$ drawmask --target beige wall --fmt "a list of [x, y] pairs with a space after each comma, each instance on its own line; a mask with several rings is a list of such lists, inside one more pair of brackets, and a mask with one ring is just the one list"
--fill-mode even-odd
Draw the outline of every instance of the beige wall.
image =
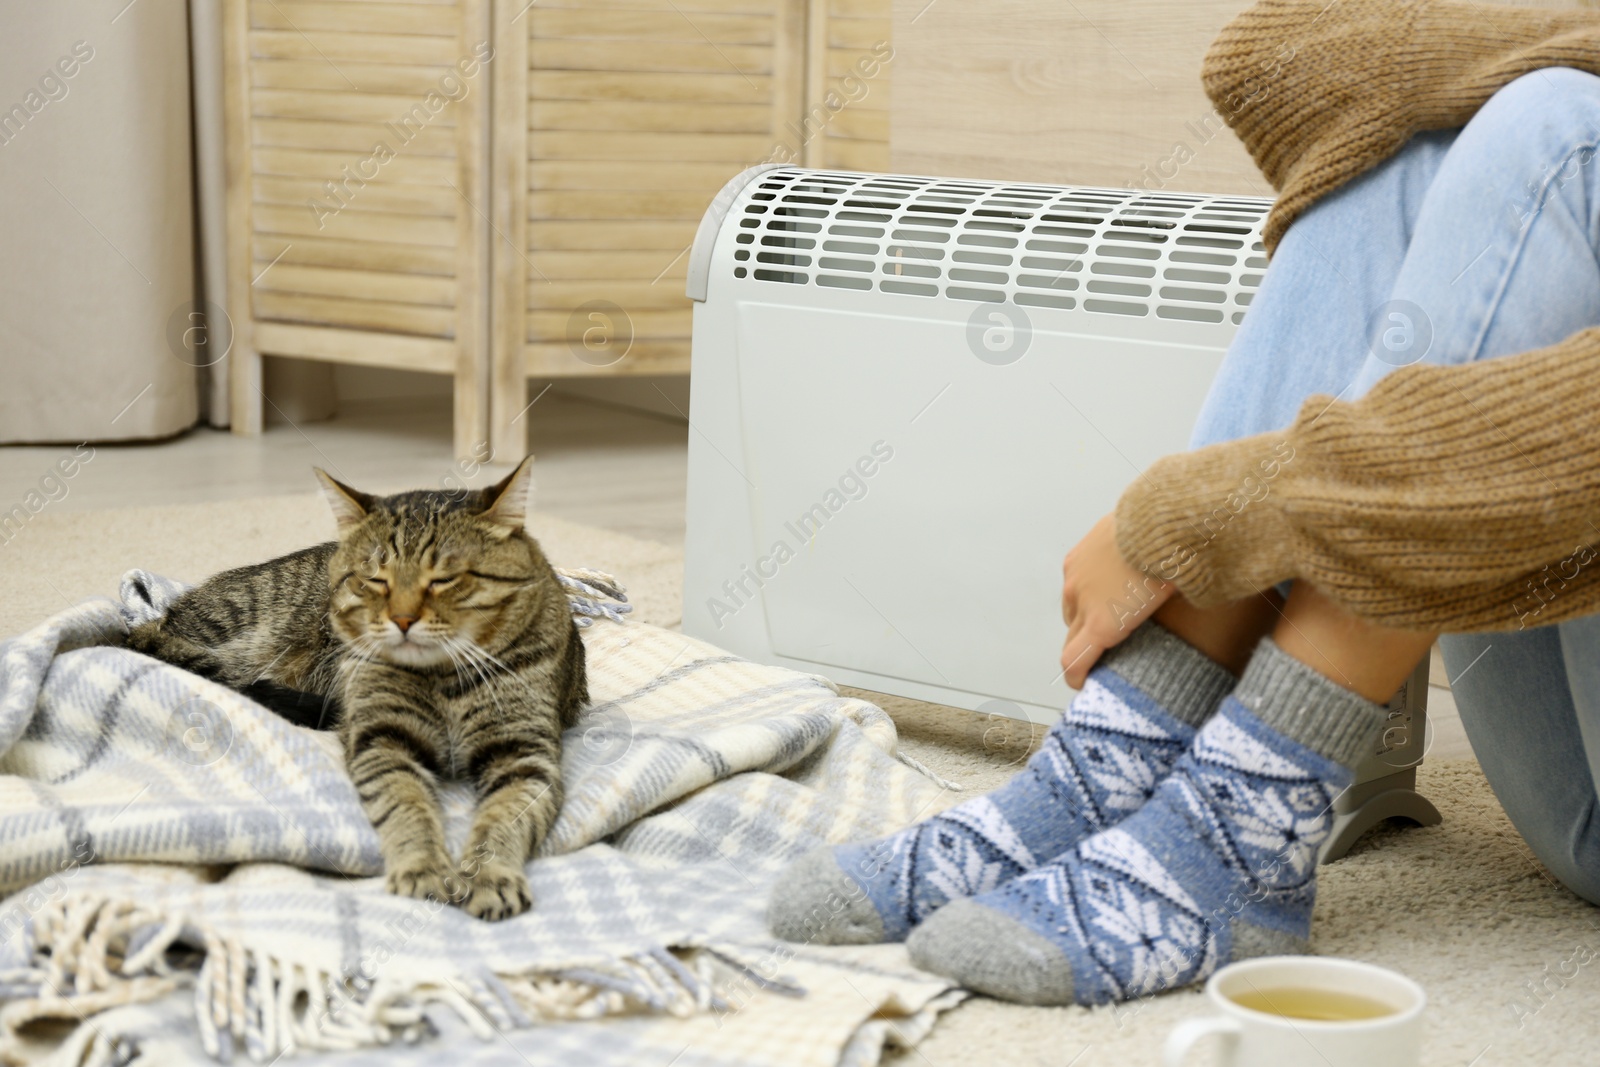
[[[890, 156], [892, 168], [906, 173], [1189, 191], [1272, 194], [1235, 137], [1223, 125], [1199, 86], [1199, 68], [1207, 45], [1229, 18], [1250, 5], [1241, 0], [893, 0], [894, 92], [891, 101]], [[1541, 6], [1596, 6], [1595, 1], [1553, 0]]]
[[1270, 193], [1237, 140], [1219, 121], [1199, 85], [1199, 65], [1206, 46], [1226, 21], [1249, 4], [1238, 0], [1074, 0], [1065, 4], [1028, 0], [894, 0], [895, 92], [891, 101], [891, 162], [896, 171], [1121, 187], [1129, 184], [1186, 191]]

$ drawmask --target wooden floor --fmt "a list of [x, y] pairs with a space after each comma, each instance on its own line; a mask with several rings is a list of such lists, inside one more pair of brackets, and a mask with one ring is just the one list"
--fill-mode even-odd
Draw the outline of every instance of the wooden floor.
[[[197, 429], [164, 442], [94, 446], [93, 458], [60, 488], [44, 486], [51, 510], [94, 510], [151, 504], [202, 502], [315, 491], [314, 465], [359, 489], [384, 492], [459, 484], [480, 485], [508, 473], [513, 457], [467, 479], [452, 455], [448, 400], [417, 398], [395, 402], [369, 401], [345, 404], [337, 416], [325, 422], [270, 425], [260, 437], [247, 438], [212, 429]], [[534, 508], [561, 517], [682, 548], [688, 425], [681, 421], [550, 393], [540, 398], [523, 418], [531, 421], [531, 451], [536, 455]], [[72, 448], [59, 446], [0, 447], [0, 514], [21, 502]]]

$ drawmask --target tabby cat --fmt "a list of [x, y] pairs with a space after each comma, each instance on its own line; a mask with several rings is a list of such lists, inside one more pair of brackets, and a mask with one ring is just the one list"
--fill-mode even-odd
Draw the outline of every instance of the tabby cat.
[[[317, 470], [337, 523], [339, 540], [215, 576], [176, 598], [162, 618], [133, 628], [128, 646], [254, 696], [298, 722], [337, 728], [355, 787], [380, 839], [390, 892], [453, 902], [475, 917], [498, 921], [532, 906], [524, 866], [560, 809], [560, 738], [587, 699], [584, 649], [560, 583], [537, 543], [523, 530], [531, 469], [531, 456], [509, 478], [483, 491], [411, 491], [382, 498], [359, 493]], [[479, 801], [460, 864], [448, 855], [435, 782], [446, 776], [465, 777], [475, 784]]]

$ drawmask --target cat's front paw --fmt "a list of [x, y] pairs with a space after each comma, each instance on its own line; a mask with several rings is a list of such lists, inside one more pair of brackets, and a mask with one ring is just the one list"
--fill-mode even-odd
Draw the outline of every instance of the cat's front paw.
[[395, 867], [389, 871], [386, 881], [388, 891], [396, 895], [450, 904], [460, 899], [465, 889], [464, 883], [447, 859], [433, 859]]
[[531, 889], [523, 869], [508, 865], [481, 864], [464, 876], [466, 884], [463, 898], [457, 903], [464, 911], [476, 918], [488, 921], [497, 921], [513, 917], [527, 911], [532, 905]]

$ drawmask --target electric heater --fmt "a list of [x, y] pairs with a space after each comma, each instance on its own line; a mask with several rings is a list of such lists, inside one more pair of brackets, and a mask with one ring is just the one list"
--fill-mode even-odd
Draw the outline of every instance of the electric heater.
[[[1057, 661], [1064, 632], [1059, 603], [1061, 558], [1155, 458], [1183, 449], [1208, 386], [1267, 266], [1260, 233], [1269, 199], [833, 172], [766, 164], [746, 171], [725, 186], [704, 217], [690, 255], [688, 291], [694, 305], [684, 631], [752, 659], [822, 674], [842, 683], [998, 715], [1052, 723], [1070, 696]], [[1391, 706], [1391, 729], [1341, 804], [1341, 820], [1324, 856], [1337, 856], [1368, 826], [1390, 815], [1437, 822], [1438, 814], [1412, 787], [1424, 746], [1426, 662]]]

